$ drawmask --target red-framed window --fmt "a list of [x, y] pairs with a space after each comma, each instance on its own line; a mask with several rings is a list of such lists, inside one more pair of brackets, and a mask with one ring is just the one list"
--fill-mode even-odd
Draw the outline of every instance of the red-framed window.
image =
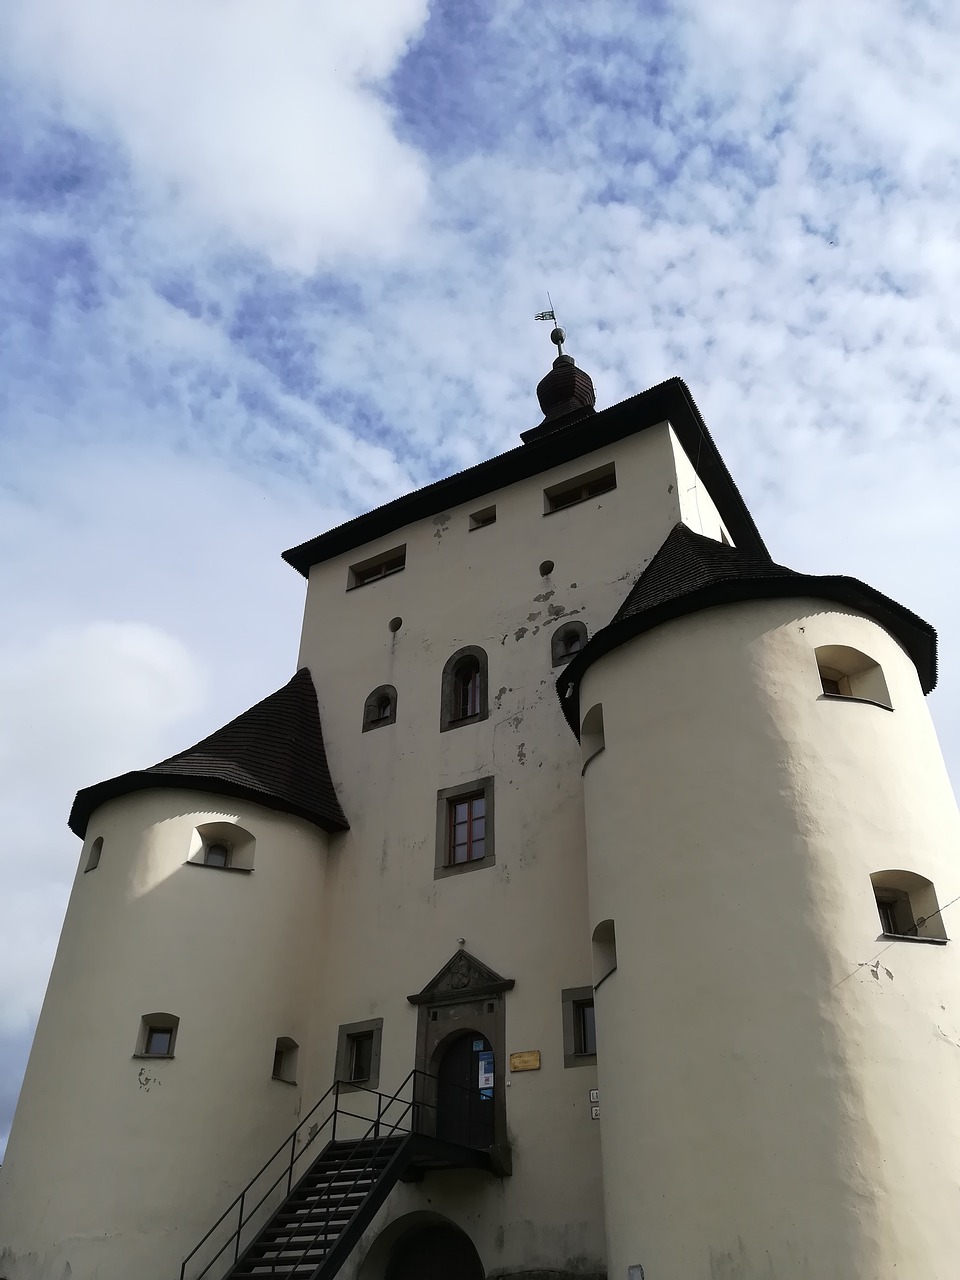
[[484, 858], [486, 853], [486, 799], [484, 793], [448, 800], [448, 824], [447, 865], [457, 865]]

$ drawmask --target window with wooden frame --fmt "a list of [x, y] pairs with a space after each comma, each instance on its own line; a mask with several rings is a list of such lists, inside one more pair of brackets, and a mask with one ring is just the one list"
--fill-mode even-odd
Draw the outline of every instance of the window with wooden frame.
[[448, 822], [447, 865], [457, 865], [485, 857], [486, 815], [485, 793], [481, 792], [448, 801]]
[[544, 514], [548, 514], [588, 500], [616, 489], [617, 483], [614, 463], [610, 463], [572, 479], [544, 489]]
[[435, 878], [493, 864], [493, 778], [485, 778], [442, 791], [438, 795], [438, 824]]
[[488, 693], [487, 656], [485, 650], [478, 646], [470, 645], [458, 650], [446, 661], [441, 678], [441, 709], [440, 726], [441, 732], [474, 723], [488, 718]]
[[404, 545], [381, 555], [351, 566], [348, 571], [348, 590], [365, 585], [394, 574], [405, 568], [406, 547]]

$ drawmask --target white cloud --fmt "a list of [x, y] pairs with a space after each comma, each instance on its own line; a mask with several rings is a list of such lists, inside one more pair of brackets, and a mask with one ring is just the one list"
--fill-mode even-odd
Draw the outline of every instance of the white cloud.
[[226, 231], [242, 243], [262, 250], [281, 265], [305, 271], [347, 253], [396, 254], [422, 211], [428, 180], [419, 156], [395, 137], [390, 111], [376, 89], [425, 22], [428, 0], [355, 0], [350, 4], [319, 4], [311, 0], [163, 0], [14, 0], [0, 29], [21, 67], [61, 96], [66, 118], [79, 125], [114, 133], [124, 143], [139, 180], [152, 199], [194, 219], [214, 243]]

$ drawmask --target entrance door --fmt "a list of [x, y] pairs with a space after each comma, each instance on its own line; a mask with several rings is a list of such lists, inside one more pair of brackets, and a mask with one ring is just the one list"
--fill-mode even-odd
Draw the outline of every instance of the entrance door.
[[484, 1270], [472, 1242], [464, 1233], [451, 1226], [440, 1225], [427, 1228], [401, 1241], [393, 1252], [387, 1272], [387, 1280], [484, 1280]]
[[437, 1138], [482, 1150], [494, 1144], [494, 1108], [493, 1053], [489, 1041], [474, 1032], [466, 1032], [449, 1043], [440, 1061], [437, 1074]]

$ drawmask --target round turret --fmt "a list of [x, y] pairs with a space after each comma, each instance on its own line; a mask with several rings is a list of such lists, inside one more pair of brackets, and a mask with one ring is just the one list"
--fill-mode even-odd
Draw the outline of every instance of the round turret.
[[954, 1201], [960, 1177], [960, 1128], [956, 1060], [960, 1031], [960, 961], [940, 907], [960, 895], [960, 821], [907, 643], [859, 610], [802, 590], [817, 580], [796, 576], [797, 595], [719, 602], [731, 582], [713, 584], [713, 607], [682, 612], [654, 583], [634, 606], [632, 638], [598, 647], [578, 672], [591, 926], [593, 930], [604, 1178], [610, 1275], [625, 1276], [638, 1263], [647, 1276], [806, 1275], [857, 1280], [896, 1275], [948, 1280], [955, 1274], [960, 1232]]

